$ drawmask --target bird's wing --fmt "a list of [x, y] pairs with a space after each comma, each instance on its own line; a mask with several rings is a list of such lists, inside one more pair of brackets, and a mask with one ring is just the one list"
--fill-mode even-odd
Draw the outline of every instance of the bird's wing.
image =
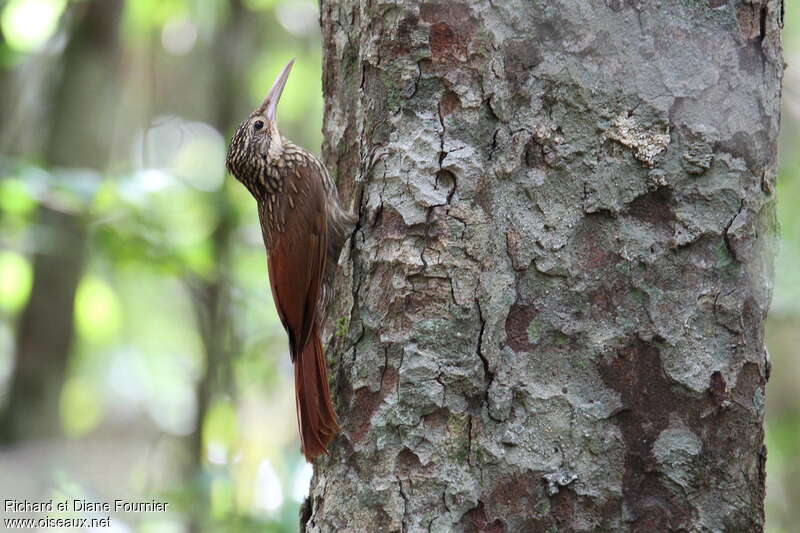
[[325, 196], [320, 181], [313, 179], [297, 180], [299, 193], [293, 197], [293, 209], [288, 203], [288, 196], [277, 200], [285, 203], [285, 226], [283, 231], [274, 235], [268, 258], [269, 276], [273, 296], [280, 318], [289, 336], [292, 361], [304, 349], [317, 317], [317, 304], [322, 280], [327, 248], [327, 221], [324, 200]]

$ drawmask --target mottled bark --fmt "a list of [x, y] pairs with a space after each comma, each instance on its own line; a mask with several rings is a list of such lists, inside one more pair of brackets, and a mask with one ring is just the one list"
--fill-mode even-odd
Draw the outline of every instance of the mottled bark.
[[318, 462], [304, 523], [307, 531], [550, 531], [762, 531], [765, 459], [762, 425], [767, 370], [762, 323], [770, 301], [776, 156], [782, 64], [779, 37], [783, 4], [778, 0], [665, 0], [661, 2], [560, 0], [453, 3], [336, 1], [323, 2], [326, 161], [359, 209], [361, 220], [344, 263], [338, 303], [330, 315], [339, 319], [333, 358], [336, 405], [343, 431], [328, 456]]

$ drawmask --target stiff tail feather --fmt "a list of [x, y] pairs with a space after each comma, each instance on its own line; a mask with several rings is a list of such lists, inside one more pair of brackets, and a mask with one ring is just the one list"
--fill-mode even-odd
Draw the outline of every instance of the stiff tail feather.
[[308, 462], [327, 451], [327, 446], [334, 438], [339, 430], [329, 391], [326, 363], [317, 326], [315, 325], [310, 333], [310, 337], [304, 349], [294, 362], [295, 378], [296, 406], [302, 451]]

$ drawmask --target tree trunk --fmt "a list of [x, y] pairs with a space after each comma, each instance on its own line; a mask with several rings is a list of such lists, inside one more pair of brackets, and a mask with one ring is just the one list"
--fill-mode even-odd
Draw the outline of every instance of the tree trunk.
[[338, 325], [332, 386], [343, 431], [328, 456], [318, 462], [303, 522], [307, 531], [467, 531], [516, 532], [620, 531], [753, 532], [763, 530], [764, 458], [762, 423], [767, 372], [762, 323], [770, 301], [776, 159], [782, 62], [779, 37], [782, 14], [781, 0], [640, 1], [519, 0], [420, 4], [409, 0], [365, 5], [354, 0], [335, 0], [322, 4], [326, 159], [345, 197], [352, 197], [361, 214], [331, 315]]

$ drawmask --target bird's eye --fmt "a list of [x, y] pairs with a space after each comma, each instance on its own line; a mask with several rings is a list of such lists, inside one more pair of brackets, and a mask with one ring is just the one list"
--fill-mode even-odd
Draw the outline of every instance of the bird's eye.
[[257, 120], [253, 125], [254, 129], [257, 131], [261, 130], [264, 126], [264, 122], [261, 120]]

